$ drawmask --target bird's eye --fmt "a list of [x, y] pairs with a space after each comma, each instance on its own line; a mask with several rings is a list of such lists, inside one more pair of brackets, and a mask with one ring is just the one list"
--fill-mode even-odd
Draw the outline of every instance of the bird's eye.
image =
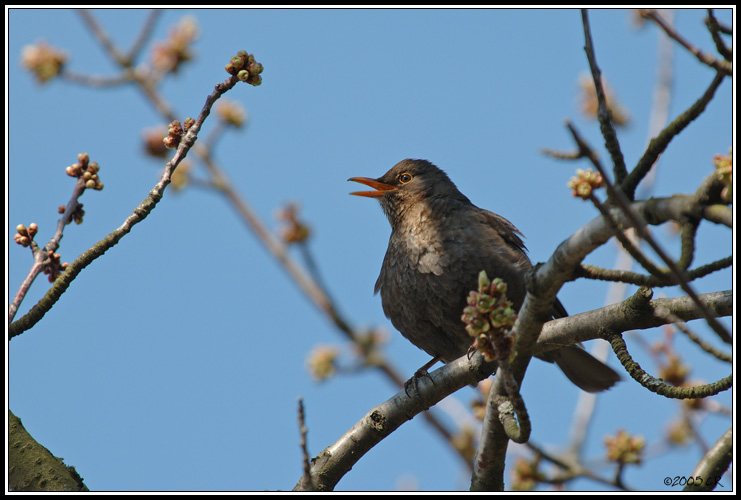
[[409, 173], [406, 173], [406, 172], [399, 175], [398, 179], [400, 183], [405, 184], [409, 182], [413, 179], [413, 176]]

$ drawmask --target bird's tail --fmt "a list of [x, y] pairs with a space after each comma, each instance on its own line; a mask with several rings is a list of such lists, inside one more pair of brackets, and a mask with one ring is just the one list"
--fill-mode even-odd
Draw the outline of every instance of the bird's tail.
[[568, 346], [546, 353], [542, 357], [557, 364], [570, 381], [586, 392], [600, 392], [610, 388], [621, 379], [618, 373], [608, 366], [594, 357], [583, 349], [576, 346]]

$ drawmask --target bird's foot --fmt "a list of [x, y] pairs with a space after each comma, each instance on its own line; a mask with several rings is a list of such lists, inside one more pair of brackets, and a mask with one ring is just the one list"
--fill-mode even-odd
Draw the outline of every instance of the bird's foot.
[[434, 385], [434, 381], [427, 370], [428, 369], [423, 368], [419, 368], [414, 374], [411, 378], [404, 383], [404, 389], [407, 396], [411, 398], [410, 392], [410, 388], [414, 396], [419, 396], [419, 379], [423, 377], [427, 377]]
[[434, 385], [434, 381], [428, 371], [428, 369], [434, 365], [438, 360], [437, 356], [416, 371], [412, 377], [404, 383], [404, 389], [407, 396], [411, 398], [410, 392], [410, 388], [415, 396], [419, 396], [419, 386], [418, 388], [419, 379], [423, 377], [427, 377]]

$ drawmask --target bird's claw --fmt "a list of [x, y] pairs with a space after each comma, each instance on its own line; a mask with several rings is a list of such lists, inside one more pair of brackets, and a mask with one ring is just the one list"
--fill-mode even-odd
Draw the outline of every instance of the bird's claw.
[[407, 397], [411, 397], [410, 392], [410, 388], [415, 396], [419, 396], [419, 379], [423, 377], [427, 377], [434, 385], [434, 380], [424, 366], [416, 371], [412, 377], [404, 383], [404, 390]]

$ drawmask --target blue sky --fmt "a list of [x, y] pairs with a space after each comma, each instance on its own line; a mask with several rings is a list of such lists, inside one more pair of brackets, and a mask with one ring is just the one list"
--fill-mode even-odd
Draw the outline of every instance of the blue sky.
[[[579, 114], [578, 79], [587, 69], [580, 13], [575, 10], [274, 10], [165, 10], [152, 37], [160, 41], [183, 16], [195, 16], [200, 30], [193, 61], [163, 83], [162, 93], [181, 118], [197, 115], [215, 83], [225, 80], [224, 64], [241, 48], [253, 53], [265, 68], [262, 87], [239, 85], [225, 96], [242, 104], [250, 115], [247, 129], [224, 134], [214, 155], [233, 183], [270, 227], [277, 231], [276, 210], [294, 201], [312, 230], [310, 248], [337, 307], [355, 327], [382, 327], [388, 334], [387, 356], [408, 377], [429, 358], [392, 329], [373, 290], [390, 229], [375, 201], [348, 196], [351, 176], [377, 177], [403, 158], [426, 158], [446, 170], [460, 189], [476, 204], [508, 217], [525, 235], [533, 262], [546, 260], [559, 243], [596, 215], [594, 208], [570, 196], [566, 183], [580, 164], [568, 164], [542, 156], [540, 148], [571, 150], [573, 143], [563, 123], [569, 117], [608, 164], [597, 124]], [[302, 473], [295, 399], [304, 397], [311, 456], [331, 444], [374, 406], [394, 395], [396, 388], [372, 370], [316, 383], [308, 376], [304, 361], [315, 344], [336, 344], [349, 358], [351, 349], [330, 322], [313, 306], [220, 196], [199, 188], [176, 192], [170, 190], [149, 218], [80, 274], [53, 309], [34, 328], [10, 343], [9, 406], [38, 441], [76, 467], [92, 490], [290, 490]], [[20, 65], [21, 48], [42, 39], [69, 52], [69, 67], [79, 73], [113, 75], [116, 69], [73, 10], [11, 10], [8, 14], [8, 291], [12, 298], [31, 265], [30, 251], [13, 243], [15, 225], [37, 222], [40, 242], [48, 241], [74, 184], [63, 172], [83, 151], [100, 164], [104, 191], [84, 193], [85, 223], [67, 226], [59, 252], [69, 262], [122, 223], [155, 184], [163, 164], [142, 154], [142, 130], [164, 123], [136, 88], [91, 89], [60, 80], [40, 87]], [[652, 24], [636, 30], [628, 10], [589, 11], [598, 63], [632, 117], [632, 126], [618, 133], [629, 167], [645, 148], [656, 73], [657, 30]], [[702, 452], [698, 444], [662, 452], [661, 437], [679, 405], [626, 381], [599, 398], [585, 456], [598, 462], [604, 455], [601, 436], [625, 428], [650, 442], [647, 464], [626, 470], [625, 483], [638, 489], [664, 490], [664, 476], [689, 475]], [[419, 415], [367, 454], [338, 485], [337, 490], [467, 490], [470, 476], [447, 445]], [[692, 191], [713, 171], [712, 157], [732, 146], [732, 80], [725, 80], [705, 113], [664, 154], [650, 196]], [[534, 361], [522, 389], [534, 426], [533, 441], [553, 451], [566, 444], [578, 391], [552, 366]], [[714, 73], [676, 45], [670, 118], [685, 110], [706, 89]], [[94, 10], [94, 14], [119, 46], [127, 49], [147, 15], [147, 10]], [[559, 296], [571, 313], [604, 306], [608, 285], [580, 280], [565, 285]], [[726, 257], [733, 250], [731, 232], [703, 224], [695, 263]], [[713, 43], [703, 24], [704, 10], [684, 10], [676, 13], [676, 29], [702, 49], [713, 53]], [[678, 338], [675, 346], [693, 366], [692, 378], [715, 381], [729, 370]], [[452, 427], [467, 411], [474, 392], [466, 387], [432, 411]], [[704, 414], [696, 421], [702, 437], [711, 445], [730, 425], [729, 418]], [[732, 275], [727, 270], [697, 282], [698, 292], [732, 289]], [[35, 283], [16, 316], [24, 314], [49, 288], [43, 276]], [[612, 267], [617, 247], [611, 243], [587, 259], [587, 263]], [[653, 230], [675, 256], [679, 245], [663, 226]], [[643, 367], [655, 374], [652, 358], [627, 337]], [[600, 483], [578, 479], [570, 488], [604, 490]], [[663, 338], [659, 330], [638, 334], [650, 343]], [[731, 25], [731, 10], [717, 10], [718, 18]], [[204, 139], [215, 123], [213, 114], [201, 134]], [[731, 393], [714, 398], [730, 408]], [[512, 446], [510, 459], [527, 451]], [[677, 290], [661, 290], [655, 293], [677, 296]], [[692, 325], [710, 337], [703, 324]], [[610, 467], [597, 468], [607, 478]]]

